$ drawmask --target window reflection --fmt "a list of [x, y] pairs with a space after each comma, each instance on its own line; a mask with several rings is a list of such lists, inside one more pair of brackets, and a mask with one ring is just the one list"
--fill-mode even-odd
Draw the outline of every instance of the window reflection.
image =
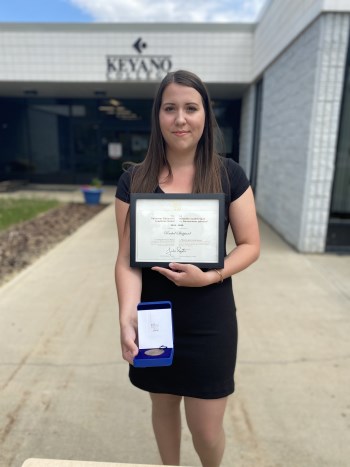
[[[107, 183], [115, 184], [122, 172], [122, 166], [125, 161], [141, 162], [148, 149], [152, 103], [152, 99], [127, 99], [113, 98], [91, 99], [45, 99], [32, 97], [28, 98], [0, 98], [0, 142], [2, 150], [0, 161], [0, 179], [25, 179], [29, 181], [43, 183], [87, 183], [96, 175]], [[222, 132], [224, 141], [218, 149], [230, 157], [238, 158], [238, 143], [240, 112], [240, 101], [230, 101], [218, 100], [213, 102], [215, 114]]]

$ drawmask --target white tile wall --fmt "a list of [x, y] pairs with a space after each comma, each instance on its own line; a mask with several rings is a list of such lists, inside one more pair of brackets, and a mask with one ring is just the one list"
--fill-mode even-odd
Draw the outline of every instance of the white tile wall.
[[263, 107], [257, 191], [257, 204], [260, 214], [293, 245], [301, 251], [316, 252], [324, 252], [335, 159], [337, 134], [350, 20], [350, 15], [323, 14], [295, 41], [284, 52], [264, 73], [263, 96]]
[[290, 43], [296, 36], [302, 32], [304, 28], [320, 14], [321, 10], [321, 3], [317, 0], [297, 0], [289, 1], [271, 0], [256, 28], [254, 45], [253, 60], [254, 65], [253, 74], [254, 78], [260, 74]]
[[262, 15], [256, 29], [255, 36], [253, 59], [253, 79], [259, 76], [263, 71], [287, 46], [301, 34], [306, 27], [323, 13], [330, 12], [350, 12], [350, 0], [289, 0], [285, 1], [277, 0], [270, 0]]
[[317, 69], [312, 116], [310, 124], [310, 133], [307, 174], [304, 196], [302, 222], [298, 248], [302, 251], [319, 252], [324, 251], [326, 239], [333, 178], [336, 155], [336, 147], [343, 86], [345, 64], [350, 26], [350, 15], [330, 14], [323, 14], [320, 20], [320, 35], [317, 59]]
[[253, 36], [251, 30], [244, 31], [232, 29], [232, 31], [221, 30], [206, 32], [200, 30], [196, 32], [196, 25], [193, 25], [193, 32], [173, 31], [167, 32], [162, 29], [158, 33], [155, 25], [155, 32], [138, 32], [137, 28], [130, 32], [118, 32], [118, 25], [114, 31], [99, 30], [99, 25], [86, 25], [86, 33], [80, 25], [77, 31], [67, 30], [34, 30], [0, 30], [0, 81], [61, 81], [104, 82], [106, 78], [106, 55], [138, 54], [132, 47], [139, 36], [149, 45], [144, 54], [164, 54], [171, 55], [174, 69], [182, 68], [189, 69], [197, 73], [207, 82], [237, 82], [242, 83], [250, 81], [252, 70], [252, 52]]
[[339, 12], [349, 11], [350, 9], [349, 0], [323, 0], [323, 4], [322, 9], [323, 11], [334, 12], [338, 11]]

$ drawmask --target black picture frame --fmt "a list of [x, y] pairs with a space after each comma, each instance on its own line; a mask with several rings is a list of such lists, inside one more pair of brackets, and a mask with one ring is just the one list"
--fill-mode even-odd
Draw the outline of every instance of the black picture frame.
[[[224, 267], [224, 254], [225, 250], [224, 239], [225, 205], [225, 197], [224, 193], [208, 194], [132, 193], [130, 197], [130, 267], [145, 267], [160, 266], [167, 267], [170, 262], [189, 263], [204, 269], [220, 268]], [[185, 242], [184, 238], [185, 234], [190, 238], [194, 230], [202, 230], [196, 225], [201, 223], [201, 218], [207, 224], [200, 233], [200, 239], [194, 239], [199, 244], [203, 243], [203, 248], [197, 245], [186, 250], [183, 246], [174, 248], [168, 245], [173, 237], [175, 241], [178, 236]], [[190, 207], [192, 212], [198, 213], [198, 222], [196, 217], [187, 218], [183, 216], [176, 226], [171, 220], [175, 214], [170, 214], [178, 211], [177, 215]], [[169, 238], [153, 238], [153, 230], [159, 230], [155, 224], [158, 220], [168, 230], [164, 230], [164, 235]], [[206, 205], [210, 220], [200, 216], [201, 208]], [[157, 206], [158, 217], [152, 217], [152, 206]], [[189, 250], [198, 250], [194, 260], [190, 255]], [[147, 252], [159, 248], [159, 254], [148, 254]], [[154, 242], [158, 242], [161, 244], [154, 247]], [[214, 235], [211, 241], [209, 231]], [[149, 231], [141, 231], [142, 227]], [[193, 223], [192, 229], [188, 226]], [[183, 221], [188, 223], [183, 226]], [[216, 224], [211, 226], [212, 221]]]

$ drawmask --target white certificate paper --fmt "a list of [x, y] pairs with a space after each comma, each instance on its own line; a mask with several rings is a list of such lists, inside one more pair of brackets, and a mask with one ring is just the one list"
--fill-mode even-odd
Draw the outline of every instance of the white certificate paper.
[[175, 262], [212, 265], [213, 268], [218, 264], [221, 247], [220, 243], [222, 234], [220, 227], [220, 217], [219, 200], [215, 198], [193, 198], [189, 197], [182, 199], [171, 198], [167, 199], [155, 197], [151, 199], [137, 199], [137, 207], [135, 214], [134, 249], [136, 263], [147, 264], [157, 264]]
[[172, 317], [170, 308], [164, 308], [162, 309], [138, 310], [138, 329], [139, 349], [146, 349], [159, 348], [163, 346], [169, 348], [173, 348]]

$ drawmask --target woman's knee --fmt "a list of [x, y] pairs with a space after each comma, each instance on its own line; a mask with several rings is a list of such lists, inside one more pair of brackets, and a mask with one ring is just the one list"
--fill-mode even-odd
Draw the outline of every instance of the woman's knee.
[[216, 446], [224, 438], [223, 419], [227, 400], [226, 398], [214, 400], [202, 400], [187, 398], [185, 398], [185, 407], [187, 423], [193, 438], [194, 442], [202, 443], [209, 447], [210, 446]]
[[194, 444], [199, 444], [204, 445], [208, 448], [215, 448], [222, 440], [225, 435], [224, 430], [222, 426], [218, 427], [217, 425], [213, 426], [204, 426], [200, 427], [196, 426], [194, 427], [189, 425], [190, 432], [191, 432]]

